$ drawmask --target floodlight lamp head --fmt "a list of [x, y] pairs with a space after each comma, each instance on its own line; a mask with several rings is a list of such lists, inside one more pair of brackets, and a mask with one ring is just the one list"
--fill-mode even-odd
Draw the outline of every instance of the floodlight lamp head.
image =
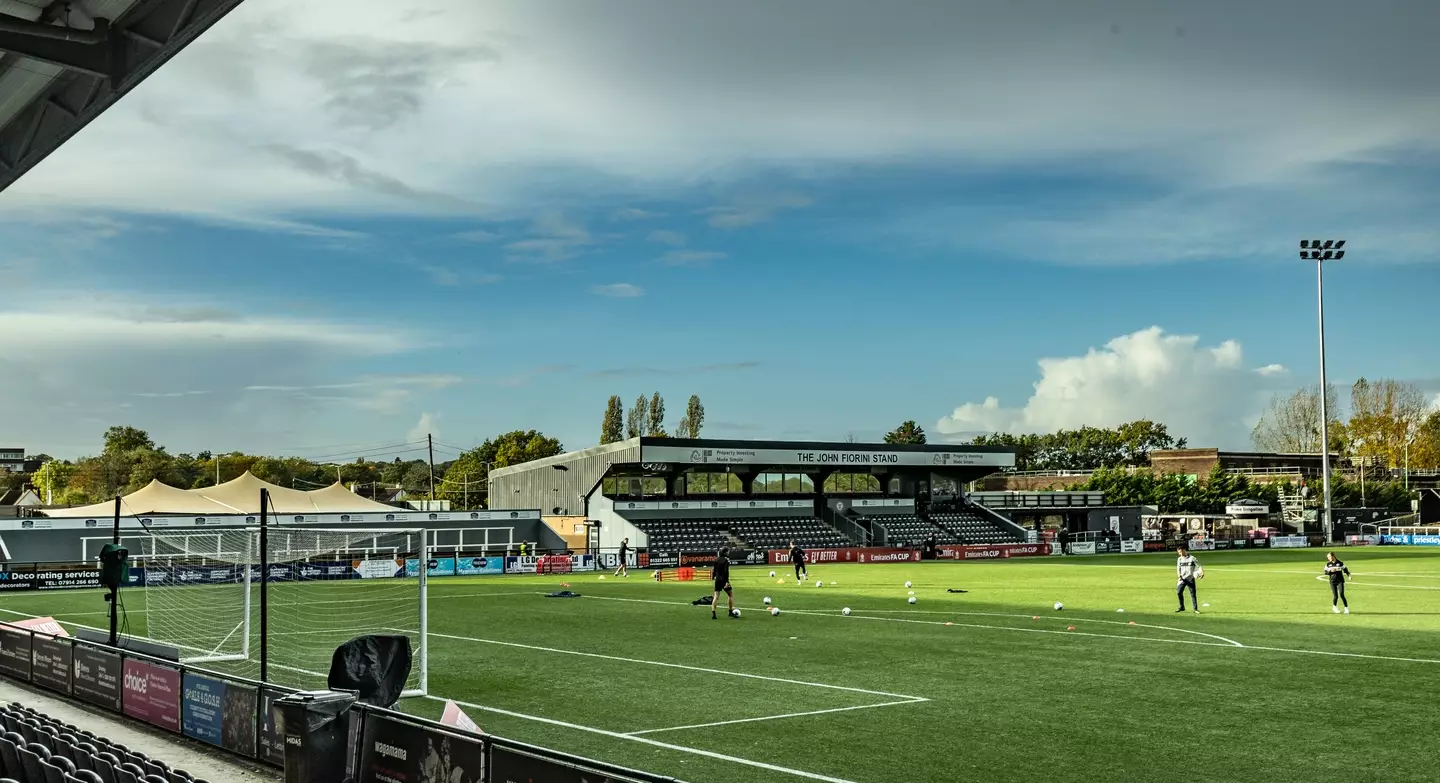
[[1323, 256], [1323, 260], [1332, 260], [1334, 257], [1334, 252], [1330, 250], [1325, 250]]
[[1311, 239], [1311, 249], [1320, 249], [1322, 246], [1322, 242], [1317, 239]]
[[1308, 249], [1309, 245], [1309, 240], [1300, 240], [1300, 248], [1303, 250]]
[[1323, 245], [1324, 249], [1329, 249], [1333, 248], [1334, 244], [1334, 240], [1326, 240]]
[[1342, 249], [1345, 245], [1345, 240], [1341, 239], [1336, 241], [1334, 246], [1336, 250]]
[[1310, 254], [1305, 250], [1301, 250], [1299, 254], [1301, 260], [1308, 260]]

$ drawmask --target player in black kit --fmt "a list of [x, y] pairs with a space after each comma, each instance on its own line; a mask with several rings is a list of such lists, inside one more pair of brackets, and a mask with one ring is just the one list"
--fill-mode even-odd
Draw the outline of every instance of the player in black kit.
[[790, 543], [789, 557], [794, 567], [797, 581], [802, 584], [808, 576], [808, 571], [806, 567], [806, 556], [804, 551], [792, 540]]
[[1334, 552], [1328, 552], [1324, 572], [1328, 576], [1332, 592], [1332, 612], [1341, 613], [1340, 604], [1344, 605], [1343, 614], [1349, 614], [1348, 601], [1345, 594], [1345, 581], [1350, 572], [1343, 562], [1337, 558]]
[[628, 570], [627, 559], [629, 551], [628, 537], [622, 540], [619, 552], [619, 565], [614, 575], [617, 577], [628, 577]]
[[733, 618], [736, 616], [734, 612], [735, 608], [732, 588], [729, 579], [729, 573], [730, 563], [728, 559], [728, 550], [722, 546], [718, 551], [716, 560], [712, 571], [714, 582], [714, 593], [712, 599], [712, 619], [717, 619], [716, 609], [718, 605], [719, 597], [722, 591], [727, 595], [728, 603], [727, 613]]

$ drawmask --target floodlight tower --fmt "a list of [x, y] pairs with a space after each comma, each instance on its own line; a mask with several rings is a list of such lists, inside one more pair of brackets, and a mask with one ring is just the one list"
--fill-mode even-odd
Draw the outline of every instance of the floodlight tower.
[[1300, 240], [1300, 259], [1316, 261], [1317, 267], [1317, 280], [1320, 368], [1320, 418], [1323, 494], [1322, 526], [1327, 542], [1333, 539], [1331, 499], [1331, 473], [1329, 459], [1328, 420], [1328, 390], [1326, 372], [1325, 332], [1324, 325], [1323, 266], [1325, 261], [1343, 259], [1345, 240]]

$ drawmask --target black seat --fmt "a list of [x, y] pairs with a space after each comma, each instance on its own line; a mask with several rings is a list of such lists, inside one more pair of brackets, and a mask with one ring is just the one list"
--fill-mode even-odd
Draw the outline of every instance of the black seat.
[[48, 750], [35, 742], [18, 749], [20, 760], [20, 766], [24, 773], [24, 780], [28, 783], [43, 783], [46, 779], [44, 771], [41, 765], [42, 759], [49, 756]]

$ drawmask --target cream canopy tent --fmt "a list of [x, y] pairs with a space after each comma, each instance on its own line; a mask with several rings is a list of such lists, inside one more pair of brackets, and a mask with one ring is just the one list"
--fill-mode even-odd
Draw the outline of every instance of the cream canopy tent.
[[[247, 471], [242, 476], [220, 485], [189, 490], [178, 489], [155, 480], [145, 487], [122, 498], [121, 513], [126, 516], [145, 515], [205, 515], [258, 514], [260, 509], [260, 489], [269, 489], [272, 511], [278, 514], [321, 514], [394, 512], [393, 507], [363, 498], [338, 483], [316, 491], [302, 491], [278, 486], [261, 480]], [[114, 511], [113, 500], [87, 506], [45, 510], [46, 515], [54, 517], [111, 516]]]

